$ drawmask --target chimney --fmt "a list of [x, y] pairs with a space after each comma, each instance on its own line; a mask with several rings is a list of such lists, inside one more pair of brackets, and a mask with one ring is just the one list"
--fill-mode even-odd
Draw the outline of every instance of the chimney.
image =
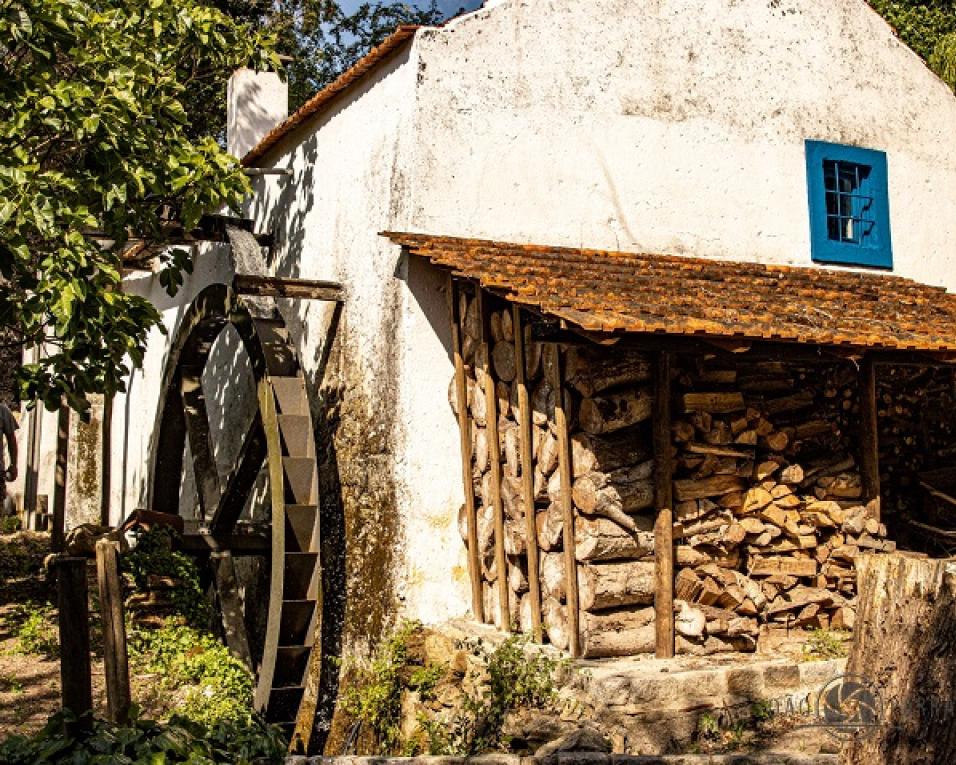
[[235, 70], [228, 83], [227, 94], [227, 151], [240, 159], [247, 153], [267, 134], [288, 116], [288, 86], [275, 72], [258, 72], [245, 68]]

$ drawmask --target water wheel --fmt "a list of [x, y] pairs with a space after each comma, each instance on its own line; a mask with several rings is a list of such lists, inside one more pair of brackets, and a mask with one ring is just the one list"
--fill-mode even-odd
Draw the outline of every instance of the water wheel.
[[[305, 379], [273, 297], [244, 298], [231, 285], [215, 284], [201, 291], [186, 312], [168, 355], [154, 446], [150, 493], [151, 510], [194, 517], [186, 547], [203, 551], [222, 618], [225, 640], [232, 652], [245, 660], [256, 674], [255, 705], [268, 721], [282, 725], [292, 737], [295, 749], [307, 747], [315, 704], [314, 683], [308, 688], [309, 668], [319, 650], [314, 643], [321, 614], [321, 586], [317, 470], [314, 435]], [[255, 383], [257, 406], [231, 469], [224, 472], [216, 465], [216, 450], [202, 377], [216, 339], [230, 325], [241, 340]], [[268, 580], [268, 604], [264, 627], [251, 641], [239, 596], [235, 558], [259, 554]], [[266, 519], [256, 534], [239, 521], [256, 486], [267, 485]], [[183, 507], [184, 471], [193, 471], [196, 508]], [[231, 397], [244, 395], [217, 379], [216, 393], [228, 408]]]

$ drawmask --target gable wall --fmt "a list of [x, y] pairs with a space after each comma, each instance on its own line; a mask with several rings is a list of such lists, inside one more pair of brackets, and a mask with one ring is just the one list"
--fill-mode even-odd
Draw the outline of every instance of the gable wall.
[[566, 2], [562, 0], [509, 0], [443, 28], [420, 32], [421, 75], [416, 196], [412, 213], [415, 230], [496, 239], [811, 265], [804, 142], [808, 138], [886, 150], [896, 273], [956, 288], [956, 268], [947, 270], [956, 223], [956, 156], [950, 146], [956, 119], [956, 100], [862, 0], [714, 0], [691, 7], [679, 0]]

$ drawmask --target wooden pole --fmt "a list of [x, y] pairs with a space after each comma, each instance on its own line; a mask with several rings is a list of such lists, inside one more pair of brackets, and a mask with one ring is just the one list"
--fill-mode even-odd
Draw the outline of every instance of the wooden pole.
[[518, 305], [512, 305], [513, 327], [515, 350], [516, 380], [519, 414], [519, 428], [521, 475], [521, 490], [525, 521], [529, 587], [532, 610], [532, 631], [535, 642], [543, 642], [539, 558], [534, 501], [532, 420], [529, 396], [526, 381], [525, 354], [521, 310]]
[[56, 557], [54, 561], [57, 585], [58, 615], [59, 622], [61, 693], [63, 709], [68, 709], [79, 718], [78, 727], [86, 729], [91, 724], [92, 702], [88, 593], [86, 559], [75, 557]]
[[122, 725], [128, 721], [131, 700], [129, 678], [127, 640], [124, 617], [123, 596], [119, 571], [119, 545], [115, 541], [100, 539], [95, 546], [101, 615], [103, 623], [104, 663], [109, 719]]
[[100, 521], [103, 526], [111, 526], [110, 519], [111, 486], [112, 476], [112, 422], [113, 396], [109, 394], [104, 394], [104, 401], [102, 418], [101, 447], [101, 474]]
[[64, 400], [59, 409], [57, 422], [58, 426], [55, 469], [55, 483], [53, 497], [53, 524], [51, 542], [52, 552], [58, 553], [63, 551], [65, 543], [65, 511], [70, 424], [70, 410]]
[[662, 351], [657, 354], [655, 377], [655, 395], [653, 421], [653, 443], [655, 462], [655, 503], [656, 509], [655, 532], [655, 653], [657, 658], [671, 658], [675, 655], [674, 601], [674, 547], [673, 538], [671, 426], [670, 410], [671, 352]]
[[480, 343], [485, 361], [483, 386], [486, 403], [486, 423], [489, 452], [489, 463], [494, 521], [495, 545], [495, 557], [497, 572], [497, 585], [499, 598], [499, 628], [504, 631], [511, 631], [510, 605], [510, 594], [504, 545], [504, 513], [501, 492], [501, 457], [497, 423], [498, 417], [495, 383], [490, 364], [491, 350], [489, 346], [491, 312], [480, 285], [476, 284], [476, 298], [481, 319], [480, 336]]
[[569, 637], [569, 649], [573, 657], [579, 657], [581, 653], [579, 598], [575, 549], [576, 544], [574, 510], [572, 499], [572, 471], [570, 441], [564, 403], [560, 349], [554, 344], [549, 344], [544, 351], [550, 356], [549, 363], [545, 364], [550, 384], [555, 396], [555, 422], [558, 445], [560, 485], [560, 503], [562, 516], [565, 582]]
[[449, 272], [447, 282], [447, 295], [449, 303], [451, 330], [451, 340], [455, 371], [456, 398], [458, 403], [458, 421], [460, 436], [461, 463], [466, 515], [468, 566], [471, 584], [472, 602], [472, 612], [476, 620], [480, 622], [485, 621], [478, 547], [477, 524], [474, 487], [472, 475], [472, 462], [471, 423], [469, 411], [462, 346], [458, 284]]
[[880, 481], [878, 439], [878, 424], [876, 386], [876, 368], [872, 356], [864, 357], [860, 371], [861, 405], [861, 437], [860, 441], [861, 457], [861, 476], [863, 488], [863, 499], [867, 502], [880, 499]]

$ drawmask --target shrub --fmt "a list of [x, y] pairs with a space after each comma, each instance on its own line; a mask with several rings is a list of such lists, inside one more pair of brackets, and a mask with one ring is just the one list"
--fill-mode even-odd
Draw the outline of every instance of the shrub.
[[75, 718], [67, 712], [54, 715], [39, 733], [31, 736], [12, 736], [0, 744], [0, 761], [6, 765], [90, 765], [127, 763], [131, 765], [162, 765], [168, 763], [188, 763], [194, 765], [281, 763], [286, 755], [285, 746], [278, 732], [257, 720], [241, 725], [222, 724], [209, 728], [176, 716], [165, 724], [139, 718], [135, 708], [129, 723], [123, 726], [96, 719], [87, 733], [75, 732]]
[[14, 607], [6, 620], [16, 640], [16, 651], [23, 654], [39, 655], [49, 659], [56, 659], [59, 655], [59, 637], [54, 608], [48, 604], [33, 602], [27, 602]]
[[[159, 675], [164, 689], [171, 691], [181, 689], [176, 709], [179, 715], [193, 722], [212, 728], [218, 725], [242, 726], [252, 722], [253, 677], [243, 663], [231, 655], [226, 647], [214, 637], [189, 626], [173, 623], [168, 623], [156, 630], [133, 630], [129, 640], [130, 658], [139, 670]], [[176, 697], [171, 693], [166, 697], [171, 701]]]

